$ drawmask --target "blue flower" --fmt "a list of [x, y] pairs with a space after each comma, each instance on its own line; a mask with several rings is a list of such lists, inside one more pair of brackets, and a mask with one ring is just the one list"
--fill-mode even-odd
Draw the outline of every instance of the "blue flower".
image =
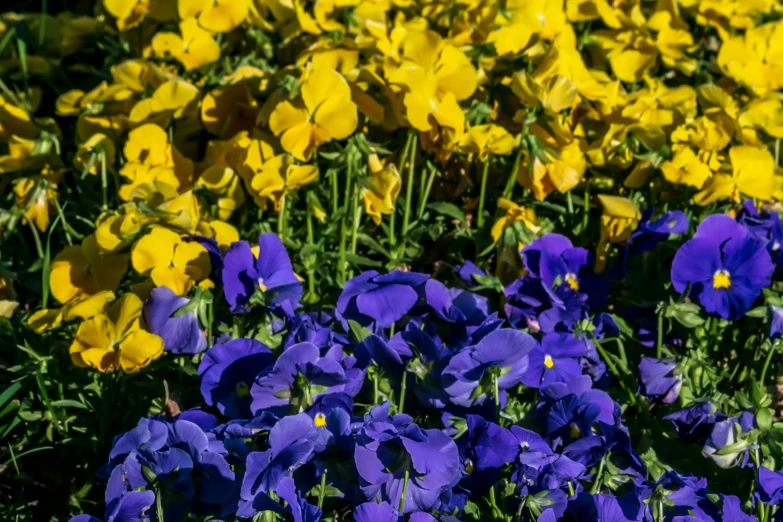
[[167, 351], [177, 354], [197, 354], [207, 349], [207, 339], [199, 324], [196, 303], [192, 303], [188, 298], [179, 296], [166, 286], [160, 286], [152, 290], [149, 298], [145, 303], [143, 309], [145, 318], [149, 331], [161, 337], [164, 342], [164, 347]]
[[582, 375], [582, 367], [577, 359], [585, 354], [585, 346], [584, 342], [570, 334], [558, 333], [551, 333], [544, 336], [540, 342], [532, 349], [529, 355], [529, 363], [527, 371], [522, 379], [522, 383], [526, 386], [535, 388], [544, 387], [557, 382], [568, 382]]
[[356, 321], [364, 326], [374, 325], [381, 328], [387, 328], [401, 319], [417, 304], [422, 296], [424, 283], [429, 279], [429, 275], [418, 273], [395, 270], [386, 274], [382, 275], [375, 271], [365, 272], [347, 281], [343, 290], [337, 302], [337, 311], [342, 319]]

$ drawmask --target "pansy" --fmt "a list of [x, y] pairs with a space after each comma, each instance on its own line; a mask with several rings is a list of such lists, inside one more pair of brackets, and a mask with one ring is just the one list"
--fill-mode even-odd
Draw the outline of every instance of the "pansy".
[[273, 500], [265, 494], [261, 493], [256, 497], [257, 502], [252, 503], [263, 511], [273, 511], [285, 516], [291, 516], [294, 522], [318, 522], [321, 518], [322, 512], [320, 508], [307, 502], [304, 497], [297, 492], [293, 479], [286, 477], [281, 480], [277, 486], [275, 492], [278, 497], [286, 503], [285, 507]]
[[673, 360], [659, 360], [651, 358], [643, 357], [639, 365], [639, 370], [640, 390], [643, 395], [651, 399], [655, 399], [659, 400], [665, 404], [670, 404], [674, 402], [679, 395], [682, 384], [682, 379], [675, 372], [677, 365]]
[[176, 295], [169, 287], [162, 286], [152, 290], [149, 298], [144, 305], [144, 316], [150, 331], [163, 339], [165, 350], [178, 354], [195, 354], [204, 351], [207, 347], [207, 339], [200, 326], [197, 311], [199, 304], [198, 297], [194, 303], [187, 298]]
[[127, 373], [137, 372], [163, 353], [164, 345], [161, 338], [142, 329], [141, 317], [142, 311], [142, 301], [134, 294], [128, 293], [109, 307], [107, 311], [81, 323], [70, 349], [71, 359], [77, 366], [93, 368], [103, 372], [121, 368]]
[[737, 214], [737, 221], [748, 229], [752, 236], [767, 242], [767, 249], [777, 267], [783, 264], [783, 225], [781, 222], [780, 216], [776, 211], [766, 212], [759, 212], [751, 200], [747, 200]]
[[748, 231], [729, 216], [721, 215], [711, 215], [702, 222], [693, 238], [685, 243], [678, 251], [673, 260], [671, 273], [673, 285], [676, 291], [683, 292], [690, 287], [692, 295], [696, 296], [706, 311], [727, 319], [737, 319], [751, 307], [763, 288], [768, 287], [774, 267], [763, 242], [750, 235]]
[[582, 374], [582, 367], [577, 359], [585, 354], [585, 342], [570, 334], [562, 333], [548, 333], [542, 339], [530, 352], [528, 357], [529, 361], [527, 370], [521, 381], [524, 385], [535, 388], [544, 387], [556, 382], [568, 382]]
[[347, 282], [337, 302], [337, 310], [342, 318], [346, 320], [354, 320], [363, 325], [374, 323], [381, 328], [387, 328], [401, 319], [418, 303], [423, 291], [424, 283], [429, 279], [429, 275], [395, 270], [386, 274], [381, 275], [376, 271], [367, 271], [351, 279]]
[[257, 255], [246, 241], [240, 241], [232, 245], [224, 256], [222, 277], [226, 299], [233, 313], [245, 313], [252, 303], [251, 299], [257, 291], [264, 297], [263, 303], [273, 309], [281, 309], [289, 316], [298, 306], [302, 291], [301, 283], [294, 273], [288, 253], [279, 237], [271, 233], [264, 233], [259, 238], [259, 244]]
[[497, 155], [505, 155], [510, 153], [516, 145], [516, 141], [512, 135], [502, 127], [492, 124], [472, 126], [465, 134], [460, 141], [459, 146], [462, 152], [469, 154], [477, 154], [482, 162], [486, 162], [490, 154]]
[[258, 375], [250, 390], [252, 398], [251, 411], [256, 412], [264, 410], [282, 414], [290, 411], [295, 413], [303, 410], [312, 405], [314, 399], [323, 394], [340, 392], [344, 390], [348, 381], [345, 370], [338, 360], [330, 357], [320, 357], [320, 352], [316, 346], [307, 342], [303, 342], [292, 346], [286, 349], [272, 365]]
[[443, 372], [442, 381], [444, 388], [455, 404], [467, 407], [476, 404], [480, 405], [490, 396], [495, 397], [496, 403], [500, 400], [499, 393], [519, 383], [527, 371], [529, 363], [529, 354], [535, 346], [535, 340], [529, 335], [520, 331], [508, 329], [502, 329], [489, 333], [474, 346], [464, 349], [451, 358]]
[[113, 255], [113, 254], [102, 255], [98, 247], [94, 233], [84, 239], [80, 245], [68, 246], [55, 256], [51, 263], [50, 276], [50, 289], [54, 297], [63, 304], [82, 294], [95, 294], [103, 290], [116, 291], [122, 277], [127, 270], [128, 256], [124, 254]]
[[734, 466], [745, 467], [751, 465], [750, 458], [750, 452], [758, 447], [753, 438], [748, 436], [755, 426], [755, 416], [750, 412], [746, 412], [738, 417], [732, 417], [716, 422], [709, 437], [705, 442], [702, 453], [720, 467], [726, 469]]
[[199, 243], [183, 241], [178, 234], [165, 228], [157, 227], [136, 242], [132, 250], [131, 259], [134, 269], [141, 274], [149, 275], [157, 286], [166, 286], [178, 295], [186, 295], [194, 285], [206, 279], [211, 271], [211, 263], [207, 252]]
[[317, 167], [310, 165], [296, 165], [291, 156], [282, 154], [275, 156], [263, 163], [261, 170], [254, 175], [251, 184], [253, 190], [257, 191], [260, 197], [269, 199], [275, 204], [275, 208], [279, 210], [285, 197], [290, 193], [294, 192], [304, 186], [316, 181], [319, 175]]
[[466, 418], [468, 432], [465, 437], [458, 439], [463, 468], [467, 476], [462, 482], [473, 498], [480, 498], [488, 492], [490, 486], [494, 484], [498, 477], [502, 467], [513, 460], [518, 448], [519, 441], [511, 432], [492, 422], [488, 422], [478, 415], [469, 414]]
[[766, 149], [745, 145], [741, 145], [729, 148], [729, 156], [731, 163], [731, 174], [719, 172], [712, 176], [704, 185], [699, 193], [695, 195], [694, 200], [697, 204], [704, 206], [723, 199], [729, 199], [733, 201], [740, 201], [743, 195], [765, 201], [770, 200], [776, 187], [774, 158]]
[[392, 214], [395, 209], [395, 202], [400, 191], [401, 179], [395, 163], [389, 162], [384, 166], [375, 154], [371, 154], [368, 160], [370, 173], [367, 178], [367, 184], [361, 187], [361, 196], [364, 203], [365, 212], [370, 216], [376, 224], [381, 224], [382, 215]]
[[773, 471], [764, 466], [760, 466], [758, 472], [758, 483], [755, 495], [758, 500], [766, 504], [773, 505], [779, 504], [783, 498], [783, 473]]
[[151, 42], [153, 52], [159, 56], [170, 56], [183, 64], [185, 70], [189, 71], [199, 68], [204, 65], [214, 62], [220, 58], [220, 47], [210, 32], [200, 27], [198, 21], [194, 18], [182, 19], [179, 25], [180, 34], [165, 32], [157, 32]]
[[354, 132], [358, 123], [358, 115], [356, 106], [351, 99], [351, 93], [348, 83], [339, 73], [332, 69], [323, 68], [314, 70], [307, 75], [300, 86], [301, 97], [292, 102], [284, 101], [276, 106], [269, 119], [269, 127], [276, 136], [280, 136], [281, 146], [299, 160], [308, 161], [316, 147], [335, 139], [340, 140], [347, 138]]

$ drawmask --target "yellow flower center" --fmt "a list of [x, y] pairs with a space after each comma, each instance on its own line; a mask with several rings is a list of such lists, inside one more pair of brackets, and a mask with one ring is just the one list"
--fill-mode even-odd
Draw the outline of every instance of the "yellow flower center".
[[713, 288], [717, 289], [721, 289], [730, 288], [731, 284], [731, 278], [729, 273], [725, 270], [719, 270], [714, 273], [713, 279]]
[[241, 398], [249, 396], [250, 392], [250, 390], [249, 386], [245, 383], [240, 381], [236, 386], [237, 397]]
[[571, 423], [570, 428], [571, 432], [570, 433], [572, 439], [576, 439], [579, 438], [581, 433], [579, 428], [575, 423]]
[[572, 273], [567, 273], [565, 276], [565, 281], [573, 290], [578, 291], [580, 287], [578, 279], [576, 274]]
[[470, 475], [474, 470], [474, 466], [471, 460], [468, 459], [465, 463], [464, 469], [466, 473]]
[[324, 428], [326, 425], [326, 417], [323, 413], [319, 413], [315, 415], [314, 420], [314, 425], [319, 428]]
[[544, 364], [546, 368], [550, 369], [554, 367], [554, 362], [551, 356], [550, 355], [546, 355], [544, 360]]
[[263, 278], [259, 278], [258, 281], [259, 288], [262, 292], [266, 292], [267, 291], [267, 287], [265, 286]]

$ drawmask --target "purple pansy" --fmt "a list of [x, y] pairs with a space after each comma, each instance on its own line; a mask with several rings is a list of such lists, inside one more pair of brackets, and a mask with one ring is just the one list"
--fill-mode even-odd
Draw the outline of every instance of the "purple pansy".
[[166, 286], [160, 286], [152, 290], [149, 298], [145, 303], [143, 309], [145, 318], [149, 331], [159, 336], [163, 339], [165, 350], [177, 354], [195, 354], [206, 350], [207, 346], [206, 336], [200, 326], [197, 314], [197, 303], [193, 303], [186, 297], [179, 296]]
[[294, 345], [283, 351], [273, 365], [267, 368], [257, 376], [250, 390], [252, 401], [251, 410], [256, 413], [266, 410], [282, 416], [289, 411], [299, 412], [311, 406], [314, 399], [323, 394], [346, 391], [346, 385], [349, 381], [344, 368], [338, 361], [330, 357], [321, 357], [319, 349], [311, 343], [305, 342]]
[[585, 346], [584, 342], [570, 334], [560, 333], [551, 333], [545, 335], [542, 339], [530, 352], [528, 368], [521, 381], [526, 386], [536, 388], [546, 386], [558, 382], [568, 382], [582, 375], [582, 367], [577, 359], [585, 354]]
[[250, 389], [257, 375], [263, 370], [273, 364], [274, 358], [267, 346], [253, 339], [234, 339], [224, 344], [215, 345], [207, 352], [199, 366], [199, 374], [201, 381], [201, 392], [207, 404], [218, 408], [222, 413], [231, 418], [246, 418], [251, 416], [251, 404]]
[[705, 310], [726, 319], [735, 320], [746, 313], [764, 288], [769, 286], [774, 267], [763, 242], [754, 237], [731, 217], [724, 215], [711, 215], [701, 223], [692, 239], [683, 244], [676, 254], [672, 263], [671, 276], [674, 288], [681, 293], [691, 284], [691, 295], [697, 297]]
[[639, 365], [640, 392], [645, 396], [651, 399], [659, 400], [665, 404], [670, 404], [674, 402], [679, 395], [682, 383], [682, 379], [674, 373], [677, 368], [677, 364], [672, 360], [661, 360], [643, 357]]
[[460, 483], [469, 490], [473, 498], [480, 498], [488, 492], [489, 488], [497, 479], [503, 465], [509, 463], [515, 458], [518, 445], [518, 440], [510, 431], [477, 415], [468, 414], [466, 418], [467, 434], [458, 440], [462, 459], [463, 469], [468, 476]]
[[746, 228], [747, 228], [751, 235], [765, 242], [767, 248], [776, 266], [783, 264], [783, 225], [777, 212], [769, 212], [759, 213], [751, 200], [746, 200], [737, 215], [737, 221]]
[[[726, 469], [734, 466], [745, 467], [751, 465], [749, 452], [758, 447], [754, 441], [747, 440], [742, 436], [754, 429], [755, 419], [752, 413], [746, 412], [738, 417], [732, 417], [716, 422], [713, 427], [710, 436], [705, 442], [703, 449], [703, 455], [711, 459], [720, 467]], [[728, 454], [724, 449], [730, 446]]]
[[783, 472], [776, 472], [769, 469], [762, 465], [758, 470], [757, 485], [755, 495], [758, 500], [769, 505], [776, 505], [783, 501]]
[[337, 310], [341, 318], [347, 320], [353, 320], [365, 326], [369, 326], [374, 323], [377, 327], [387, 328], [405, 316], [419, 301], [422, 296], [424, 283], [429, 279], [429, 275], [418, 273], [395, 270], [386, 274], [381, 275], [376, 271], [365, 272], [347, 281], [337, 303]]
[[299, 303], [302, 293], [302, 285], [294, 273], [288, 253], [279, 237], [271, 232], [260, 235], [258, 258], [256, 258], [249, 244], [244, 241], [233, 243], [224, 256], [222, 276], [225, 296], [233, 313], [243, 313], [248, 310], [252, 296], [259, 290], [264, 297], [264, 304], [274, 309], [281, 309], [285, 315], [292, 316]]

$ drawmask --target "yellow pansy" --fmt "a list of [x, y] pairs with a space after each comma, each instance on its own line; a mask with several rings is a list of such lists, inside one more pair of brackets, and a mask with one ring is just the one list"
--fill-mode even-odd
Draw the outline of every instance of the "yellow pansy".
[[732, 37], [725, 41], [721, 47], [717, 57], [717, 62], [724, 73], [739, 83], [748, 87], [758, 94], [762, 94], [770, 90], [778, 90], [783, 88], [783, 53], [779, 50], [783, 49], [783, 25], [776, 22], [770, 22], [763, 25], [749, 29], [743, 34]]
[[7, 141], [13, 136], [26, 139], [33, 139], [37, 137], [39, 132], [38, 128], [32, 120], [26, 109], [15, 104], [9, 101], [0, 93], [0, 140]]
[[269, 198], [274, 202], [275, 208], [279, 210], [285, 196], [289, 193], [317, 180], [319, 173], [317, 167], [310, 165], [296, 165], [292, 157], [282, 153], [265, 162], [252, 179], [251, 187], [263, 198]]
[[312, 71], [302, 83], [300, 87], [301, 96], [292, 102], [284, 101], [276, 106], [269, 119], [269, 127], [276, 136], [280, 136], [282, 148], [301, 161], [308, 161], [316, 147], [335, 139], [345, 139], [353, 133], [358, 123], [358, 114], [356, 105], [351, 101], [351, 90], [345, 79], [333, 69], [317, 69]]
[[115, 295], [113, 291], [106, 290], [91, 294], [82, 293], [76, 296], [59, 308], [37, 310], [26, 321], [27, 326], [37, 333], [42, 333], [59, 327], [63, 321], [72, 321], [78, 319], [86, 320], [104, 312], [108, 304], [115, 300]]
[[[221, 250], [224, 254], [230, 245], [240, 240], [239, 234], [236, 228], [232, 225], [224, 221], [216, 220], [207, 221], [203, 220], [197, 225], [197, 233], [206, 237], [213, 238], [216, 242]], [[203, 281], [199, 286], [204, 286], [208, 281]]]
[[195, 184], [208, 190], [218, 198], [216, 204], [218, 217], [221, 219], [229, 219], [235, 209], [243, 204], [245, 197], [244, 191], [242, 187], [239, 175], [230, 167], [219, 165], [213, 165], [204, 170]]
[[124, 254], [115, 255], [109, 254], [104, 256], [100, 252], [95, 235], [91, 234], [84, 239], [81, 245], [68, 246], [55, 256], [52, 261], [49, 278], [52, 296], [64, 305], [76, 297], [83, 294], [96, 294], [101, 291], [116, 291], [122, 277], [127, 269], [128, 255]]
[[16, 197], [16, 204], [24, 210], [26, 218], [33, 222], [40, 231], [46, 231], [50, 221], [50, 214], [55, 206], [54, 202], [57, 197], [57, 184], [62, 173], [55, 173], [49, 176], [40, 176], [18, 179], [15, 184], [13, 190]]
[[16, 299], [16, 292], [15, 292], [12, 280], [6, 276], [0, 275], [0, 318], [10, 318], [20, 303]]
[[494, 224], [491, 230], [491, 235], [495, 241], [499, 240], [505, 228], [516, 222], [521, 221], [529, 231], [535, 234], [539, 232], [540, 228], [535, 212], [532, 208], [523, 207], [505, 198], [498, 199], [498, 208], [504, 210], [505, 214]]
[[90, 367], [102, 372], [113, 371], [121, 367], [126, 373], [133, 373], [146, 366], [163, 353], [163, 342], [161, 338], [142, 329], [142, 302], [136, 294], [128, 293], [111, 305], [105, 314], [100, 314], [81, 323], [69, 351], [74, 364], [81, 367]]
[[109, 170], [114, 163], [116, 158], [116, 148], [113, 141], [105, 135], [101, 133], [95, 133], [87, 140], [79, 145], [74, 158], [74, 166], [78, 169], [96, 175], [100, 173], [104, 163]]
[[738, 119], [740, 126], [747, 128], [752, 128], [761, 130], [765, 133], [774, 138], [783, 138], [783, 97], [778, 93], [770, 93], [764, 97], [755, 99], [744, 108]]
[[606, 265], [610, 243], [621, 243], [626, 241], [637, 226], [642, 215], [638, 205], [628, 198], [618, 196], [602, 195], [597, 196], [603, 207], [603, 213], [601, 217], [601, 229], [599, 241], [596, 252], [596, 271], [602, 271]]
[[689, 146], [684, 146], [678, 148], [670, 160], [664, 162], [659, 166], [665, 178], [671, 183], [688, 185], [700, 189], [708, 179], [712, 176], [712, 172], [708, 166], [701, 161]]
[[541, 106], [547, 113], [558, 113], [566, 109], [572, 108], [577, 98], [577, 85], [572, 81], [562, 76], [555, 75], [547, 77], [541, 83], [523, 70], [513, 75], [511, 85], [512, 91], [523, 103], [527, 107], [536, 107]]
[[245, 77], [223, 88], [212, 90], [204, 96], [201, 106], [201, 119], [207, 131], [223, 139], [228, 139], [240, 132], [252, 130], [255, 126], [258, 115], [259, 107], [258, 102], [253, 96], [261, 77]]
[[764, 201], [769, 201], [776, 189], [775, 168], [774, 158], [766, 149], [743, 145], [731, 147], [729, 154], [732, 172], [731, 174], [717, 173], [705, 184], [700, 192], [694, 196], [694, 201], [700, 205], [707, 205], [718, 200], [729, 199], [736, 202], [741, 201], [742, 194]]
[[400, 84], [406, 88], [404, 102], [411, 126], [421, 131], [429, 131], [436, 125], [444, 125], [440, 122], [454, 121], [455, 117], [454, 112], [460, 108], [457, 102], [469, 98], [475, 91], [477, 84], [477, 74], [469, 59], [460, 49], [446, 42], [433, 30], [412, 34], [407, 40], [404, 46], [402, 63], [388, 80], [394, 84]]
[[103, 4], [107, 12], [116, 18], [118, 30], [124, 31], [132, 28], [138, 25], [150, 11], [152, 1], [148, 0], [104, 0]]
[[224, 33], [235, 29], [247, 19], [250, 8], [250, 0], [178, 0], [178, 14], [181, 19], [198, 16], [198, 23], [205, 29], [214, 33]]
[[393, 213], [395, 209], [395, 203], [401, 188], [401, 178], [394, 163], [389, 162], [384, 166], [376, 154], [371, 154], [368, 159], [368, 164], [370, 173], [367, 179], [368, 183], [362, 186], [361, 195], [366, 213], [370, 216], [376, 224], [381, 224], [382, 215], [388, 215]]
[[207, 278], [211, 269], [211, 265], [207, 251], [198, 242], [184, 242], [177, 233], [162, 227], [156, 227], [136, 242], [131, 252], [131, 261], [135, 270], [142, 275], [149, 275], [156, 286], [166, 286], [179, 295], [186, 295], [195, 284]]
[[655, 64], [658, 56], [658, 49], [655, 42], [643, 27], [632, 26], [620, 31], [596, 31], [594, 35], [606, 52], [609, 62], [616, 77], [625, 82], [639, 82]]
[[207, 64], [217, 61], [220, 57], [220, 48], [210, 32], [200, 27], [198, 21], [194, 18], [187, 18], [179, 23], [180, 34], [168, 32], [158, 32], [153, 38], [151, 44], [153, 52], [156, 56], [170, 56], [179, 61], [187, 71], [197, 69]]
[[470, 154], [478, 154], [481, 161], [487, 161], [489, 154], [498, 155], [505, 155], [511, 152], [517, 144], [517, 140], [507, 131], [503, 127], [493, 124], [473, 126], [468, 130], [459, 142], [459, 146], [462, 152]]
[[517, 181], [522, 185], [532, 191], [537, 200], [542, 201], [555, 190], [561, 193], [566, 193], [580, 183], [587, 167], [587, 162], [578, 141], [573, 138], [569, 141], [559, 142], [535, 125], [534, 132], [545, 145], [557, 152], [557, 157], [551, 156], [546, 163], [540, 158], [535, 156], [525, 158], [517, 172]]

